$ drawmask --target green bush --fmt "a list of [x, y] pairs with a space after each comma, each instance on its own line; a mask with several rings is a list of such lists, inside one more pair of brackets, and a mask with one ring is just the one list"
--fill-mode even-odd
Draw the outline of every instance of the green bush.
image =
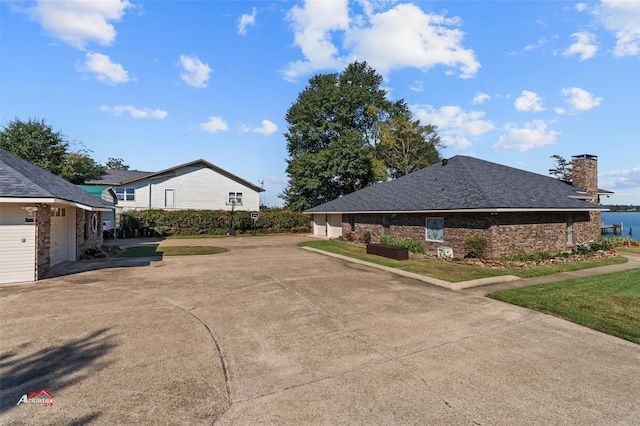
[[407, 248], [410, 252], [415, 253], [424, 253], [425, 251], [424, 245], [420, 242], [416, 241], [404, 240], [395, 240], [388, 236], [381, 236], [381, 242], [382, 244], [395, 246]]
[[463, 244], [463, 247], [466, 252], [465, 257], [472, 258], [483, 258], [486, 256], [488, 245], [486, 238], [478, 236], [474, 236], [466, 239]]
[[[121, 228], [127, 231], [144, 228], [152, 228], [157, 235], [165, 236], [225, 235], [231, 227], [238, 233], [253, 233], [253, 222], [250, 211], [234, 211], [214, 210], [179, 210], [175, 211], [155, 210], [141, 210], [139, 211], [128, 211], [122, 214], [121, 221]], [[310, 231], [310, 217], [300, 212], [281, 209], [275, 209], [268, 211], [262, 211], [256, 225], [256, 233], [287, 233], [291, 232], [302, 233]]]

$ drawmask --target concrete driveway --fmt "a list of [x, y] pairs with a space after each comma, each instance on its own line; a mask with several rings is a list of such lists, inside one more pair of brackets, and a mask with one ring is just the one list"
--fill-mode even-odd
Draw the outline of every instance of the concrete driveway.
[[[0, 286], [0, 424], [257, 424], [637, 424], [640, 413], [640, 346], [549, 316], [488, 299], [473, 291], [454, 291], [299, 249], [296, 244], [305, 237], [261, 237], [162, 241], [162, 245], [212, 245], [230, 248], [231, 252], [210, 256], [170, 257], [122, 262], [81, 262], [73, 268], [101, 267], [32, 284]], [[53, 394], [53, 407], [32, 403], [16, 405], [23, 395], [43, 389]]]

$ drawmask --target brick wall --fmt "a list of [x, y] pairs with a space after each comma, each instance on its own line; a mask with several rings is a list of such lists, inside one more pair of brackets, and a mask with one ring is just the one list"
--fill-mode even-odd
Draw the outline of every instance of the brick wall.
[[[468, 237], [479, 236], [487, 238], [489, 257], [497, 257], [514, 254], [532, 254], [538, 252], [550, 252], [572, 250], [578, 243], [590, 240], [599, 235], [599, 226], [590, 213], [540, 212], [534, 213], [445, 213], [431, 216], [444, 218], [444, 242], [426, 241], [425, 230], [425, 222], [427, 214], [406, 214], [386, 215], [389, 226], [389, 236], [398, 240], [421, 241], [424, 245], [427, 253], [436, 254], [439, 246], [453, 247], [455, 257], [462, 257], [466, 254], [463, 245]], [[371, 233], [371, 242], [379, 242], [384, 231], [381, 214], [352, 214], [354, 232], [360, 237], [366, 232]], [[351, 230], [350, 215], [344, 214], [343, 219], [343, 234]], [[573, 244], [567, 245], [567, 223], [573, 223]]]
[[[102, 218], [102, 212], [92, 212], [78, 208], [76, 211], [76, 260], [88, 249], [103, 245]], [[92, 216], [96, 214], [97, 226], [97, 231], [93, 233], [92, 226]]]
[[46, 276], [50, 268], [50, 249], [51, 241], [50, 237], [51, 233], [51, 219], [49, 207], [40, 207], [36, 212], [36, 248], [35, 271], [35, 280], [39, 280]]

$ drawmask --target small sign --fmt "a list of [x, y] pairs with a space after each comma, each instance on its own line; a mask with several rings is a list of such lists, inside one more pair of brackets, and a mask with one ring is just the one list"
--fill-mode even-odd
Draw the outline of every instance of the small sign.
[[251, 218], [255, 223], [259, 218], [259, 213], [257, 212], [252, 212], [251, 214]]

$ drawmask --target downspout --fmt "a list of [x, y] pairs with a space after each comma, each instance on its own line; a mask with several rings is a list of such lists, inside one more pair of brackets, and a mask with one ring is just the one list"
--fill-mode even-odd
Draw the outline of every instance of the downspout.
[[151, 189], [152, 185], [152, 181], [153, 180], [149, 179], [149, 196], [148, 205], [148, 209], [151, 210], [151, 204], [152, 206], [151, 197], [152, 191]]

